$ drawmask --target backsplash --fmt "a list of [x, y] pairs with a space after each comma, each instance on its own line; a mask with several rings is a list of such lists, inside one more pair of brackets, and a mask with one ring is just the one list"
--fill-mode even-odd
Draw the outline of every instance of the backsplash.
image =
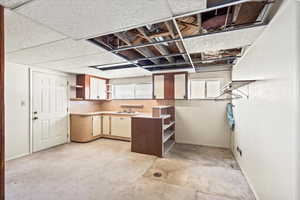
[[70, 112], [85, 112], [106, 111], [122, 111], [128, 109], [126, 108], [122, 108], [121, 105], [124, 104], [135, 104], [133, 105], [139, 104], [144, 106], [141, 108], [133, 108], [130, 110], [145, 113], [152, 113], [152, 108], [153, 106], [164, 105], [174, 105], [174, 101], [172, 100], [112, 100], [110, 101], [71, 101], [70, 104]]

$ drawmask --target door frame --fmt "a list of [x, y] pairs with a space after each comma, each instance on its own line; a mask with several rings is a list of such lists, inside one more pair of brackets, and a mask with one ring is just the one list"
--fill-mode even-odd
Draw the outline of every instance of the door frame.
[[[30, 144], [30, 154], [34, 153], [33, 152], [33, 124], [32, 120], [33, 116], [33, 92], [33, 73], [35, 72], [47, 74], [52, 75], [65, 77], [67, 81], [67, 85], [68, 89], [67, 90], [68, 108], [68, 116], [70, 116], [70, 100], [69, 102], [70, 96], [70, 90], [69, 83], [68, 74], [61, 72], [46, 69], [42, 69], [31, 67], [33, 68], [29, 67], [29, 97], [30, 95], [29, 108], [30, 111], [29, 116], [29, 126]], [[71, 142], [70, 141], [70, 117], [68, 117], [67, 134], [67, 143]]]

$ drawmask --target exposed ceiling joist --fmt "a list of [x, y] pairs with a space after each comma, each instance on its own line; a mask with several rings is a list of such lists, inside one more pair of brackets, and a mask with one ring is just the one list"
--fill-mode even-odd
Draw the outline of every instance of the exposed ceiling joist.
[[237, 4], [239, 5], [234, 6], [234, 9], [232, 22], [235, 23], [236, 22], [239, 15], [239, 14], [241, 7], [242, 4]]
[[[143, 47], [135, 49], [137, 51], [141, 54], [146, 57], [154, 57], [155, 55], [154, 53], [147, 48], [146, 47]], [[121, 34], [123, 33], [115, 33], [114, 35], [124, 42], [131, 47], [132, 43], [125, 34], [126, 33]], [[159, 64], [159, 61], [155, 59], [151, 59], [152, 62], [156, 64]]]
[[[166, 21], [165, 24], [167, 28], [171, 35], [172, 39], [175, 39], [176, 35], [175, 37], [175, 32], [172, 25], [169, 21]], [[182, 43], [178, 42], [180, 41], [175, 41], [175, 43], [177, 47], [178, 48], [180, 53], [186, 53], [186, 51], [185, 51], [183, 46]], [[187, 62], [189, 61], [189, 59], [187, 55], [183, 55], [184, 60]]]
[[[162, 55], [166, 55], [170, 54], [170, 52], [166, 47], [159, 44], [160, 45], [154, 45], [154, 46]], [[139, 28], [136, 29], [146, 38], [144, 39], [148, 40], [150, 42], [154, 42], [155, 40], [150, 38], [143, 27]], [[166, 57], [167, 60], [171, 63], [172, 63], [176, 60], [174, 58], [170, 57]]]

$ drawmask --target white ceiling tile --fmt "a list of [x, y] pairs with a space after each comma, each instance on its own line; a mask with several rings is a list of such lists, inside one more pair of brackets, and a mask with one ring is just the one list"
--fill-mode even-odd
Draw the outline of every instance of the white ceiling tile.
[[96, 54], [83, 56], [75, 58], [61, 60], [59, 61], [49, 62], [37, 64], [34, 64], [35, 67], [41, 67], [55, 69], [60, 69], [77, 68], [90, 66], [101, 65], [119, 63], [123, 62], [127, 62], [126, 60], [113, 54], [114, 53], [107, 52], [106, 53], [100, 54]]
[[19, 51], [6, 54], [7, 60], [15, 63], [26, 64], [35, 64], [71, 58], [99, 53], [100, 54], [107, 52], [107, 51], [89, 42], [85, 41], [75, 41], [71, 39], [62, 40], [47, 44], [36, 47], [26, 49]]
[[26, 3], [31, 1], [33, 0], [0, 0], [0, 5], [1, 5], [8, 8], [14, 8]]
[[264, 30], [265, 26], [258, 26], [258, 27], [243, 29], [234, 31], [230, 31], [221, 33], [211, 34], [209, 35], [196, 37], [188, 39], [184, 39], [185, 44], [189, 53], [196, 53], [210, 51], [214, 51], [228, 49], [241, 47], [252, 44]]
[[31, 20], [9, 10], [5, 8], [5, 52], [10, 52], [39, 45], [50, 42], [60, 40], [67, 37], [60, 34], [48, 28], [36, 23]]
[[80, 39], [94, 36], [122, 29], [163, 19], [170, 17], [172, 14], [166, 0], [87, 0], [83, 1], [73, 0], [61, 0], [57, 1], [41, 0], [33, 1], [15, 10], [16, 11], [52, 28], [73, 38]]
[[194, 11], [202, 10], [207, 8], [207, 1], [205, 0], [168, 0], [169, 5], [170, 5], [171, 10], [173, 14], [174, 15], [178, 15]]

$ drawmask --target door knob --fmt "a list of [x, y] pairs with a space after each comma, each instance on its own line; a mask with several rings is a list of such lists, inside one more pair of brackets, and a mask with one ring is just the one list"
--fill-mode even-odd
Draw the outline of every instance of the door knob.
[[33, 120], [37, 120], [38, 118], [39, 117], [34, 117]]
[[39, 112], [36, 111], [32, 114], [37, 114]]

